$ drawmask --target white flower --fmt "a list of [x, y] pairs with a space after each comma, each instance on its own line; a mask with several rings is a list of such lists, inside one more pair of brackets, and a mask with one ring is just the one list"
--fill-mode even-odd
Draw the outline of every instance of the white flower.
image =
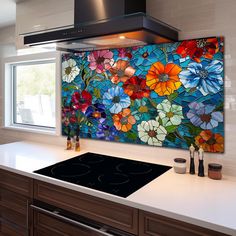
[[62, 64], [62, 79], [64, 82], [71, 83], [80, 72], [80, 70], [76, 65], [76, 61], [72, 59], [71, 59], [64, 61]]
[[159, 124], [159, 122], [155, 120], [150, 120], [148, 121], [142, 121], [141, 124], [138, 125], [138, 133], [140, 140], [146, 143], [148, 143], [148, 145], [161, 146], [162, 146], [162, 142], [164, 141], [167, 134], [167, 132], [165, 128]]
[[173, 104], [172, 106], [169, 100], [166, 99], [162, 101], [163, 102], [157, 105], [157, 110], [159, 113], [159, 117], [161, 118], [162, 122], [162, 124], [166, 127], [172, 125], [178, 125], [181, 123], [181, 119], [184, 118], [183, 115], [182, 111], [182, 107], [178, 105]]

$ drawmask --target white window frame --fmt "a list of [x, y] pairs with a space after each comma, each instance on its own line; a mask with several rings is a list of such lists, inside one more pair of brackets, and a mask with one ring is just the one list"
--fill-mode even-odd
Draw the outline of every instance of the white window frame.
[[[6, 58], [4, 59], [3, 64], [4, 67], [3, 72], [3, 105], [4, 116], [3, 117], [3, 129], [8, 129], [21, 131], [28, 132], [45, 134], [54, 135], [58, 136], [61, 135], [61, 96], [60, 90], [61, 84], [61, 56], [60, 52], [48, 52], [44, 53], [41, 53], [17, 56]], [[55, 106], [55, 118], [56, 116], [55, 124], [55, 128], [42, 127], [24, 124], [18, 124], [14, 123], [13, 110], [14, 106], [13, 101], [13, 80], [12, 65], [21, 65], [25, 63], [33, 63], [38, 61], [42, 62], [45, 61], [54, 61], [55, 63]]]

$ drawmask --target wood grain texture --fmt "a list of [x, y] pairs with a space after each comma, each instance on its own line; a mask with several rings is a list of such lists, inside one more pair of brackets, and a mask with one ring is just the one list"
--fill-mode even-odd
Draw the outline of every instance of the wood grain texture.
[[184, 236], [226, 236], [225, 234], [214, 231], [207, 229], [194, 225], [162, 216], [142, 211], [139, 211], [139, 235], [142, 236], [175, 236], [179, 235]]
[[113, 227], [133, 234], [137, 234], [138, 228], [138, 210], [130, 207], [115, 203], [105, 200], [90, 196], [86, 194], [81, 193], [53, 185], [39, 181], [35, 181], [34, 186], [34, 198], [47, 203], [68, 211], [105, 224]]

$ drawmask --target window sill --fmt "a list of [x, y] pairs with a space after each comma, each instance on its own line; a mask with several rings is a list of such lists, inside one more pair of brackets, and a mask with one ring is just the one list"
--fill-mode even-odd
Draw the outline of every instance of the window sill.
[[13, 125], [9, 125], [11, 126], [6, 126], [2, 127], [2, 129], [7, 130], [12, 130], [22, 132], [24, 132], [38, 134], [42, 134], [54, 136], [59, 136], [58, 132], [57, 131], [57, 130], [52, 128], [52, 129], [47, 128], [43, 129], [42, 127], [38, 128], [32, 128], [31, 126]]

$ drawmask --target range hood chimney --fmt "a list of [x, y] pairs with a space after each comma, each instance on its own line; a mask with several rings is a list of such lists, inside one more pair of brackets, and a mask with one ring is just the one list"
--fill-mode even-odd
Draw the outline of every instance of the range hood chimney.
[[26, 35], [24, 35], [24, 44], [31, 46], [44, 45], [56, 43], [58, 50], [73, 52], [80, 51], [93, 50], [107, 48], [114, 48], [149, 44], [156, 43], [162, 43], [174, 41], [178, 41], [178, 30], [160, 21], [151, 17], [146, 14], [146, 0], [75, 0], [74, 22], [74, 26], [70, 28], [58, 28], [45, 31], [41, 31]]

